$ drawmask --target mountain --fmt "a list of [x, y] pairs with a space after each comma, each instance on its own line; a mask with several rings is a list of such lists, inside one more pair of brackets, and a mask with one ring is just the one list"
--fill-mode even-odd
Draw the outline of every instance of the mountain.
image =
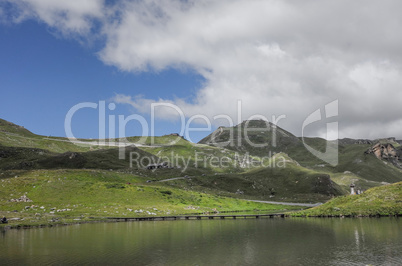
[[[244, 121], [240, 124], [234, 127], [225, 128], [221, 127], [200, 141], [199, 143], [205, 144], [217, 147], [224, 147], [231, 150], [236, 151], [248, 152], [253, 155], [260, 156], [271, 156], [276, 153], [283, 152], [287, 154], [302, 166], [316, 171], [323, 172], [336, 176], [338, 179], [345, 178], [351, 182], [361, 183], [362, 187], [369, 188], [370, 184], [385, 182], [394, 183], [402, 180], [402, 172], [399, 166], [401, 162], [401, 148], [399, 142], [393, 138], [373, 140], [357, 139], [359, 140], [347, 139], [338, 140], [336, 143], [320, 138], [300, 138], [283, 129], [263, 120], [253, 120], [249, 121]], [[317, 157], [310, 152], [306, 146], [316, 150], [319, 153], [325, 153], [326, 149], [335, 144], [337, 144], [338, 163], [333, 166]], [[377, 143], [381, 143], [381, 147], [393, 145], [394, 153], [399, 156], [394, 157], [382, 154], [380, 158], [372, 153], [367, 151], [373, 148]], [[346, 176], [338, 177], [343, 174]], [[354, 175], [351, 179], [350, 174]]]
[[[260, 120], [246, 121], [232, 128], [219, 128], [197, 144], [189, 142], [176, 134], [172, 134], [159, 137], [130, 137], [123, 139], [90, 140], [82, 139], [72, 142], [65, 138], [40, 136], [32, 133], [22, 127], [0, 119], [0, 169], [9, 176], [9, 172], [22, 171], [70, 169], [83, 170], [89, 169], [114, 171], [116, 174], [125, 173], [155, 181], [173, 178], [173, 180], [163, 184], [176, 189], [191, 190], [232, 197], [265, 200], [290, 201], [296, 202], [323, 201], [347, 193], [352, 182], [362, 190], [381, 185], [385, 182], [392, 183], [402, 180], [401, 170], [386, 161], [397, 157], [385, 158], [383, 153], [379, 158], [367, 151], [373, 146], [374, 141], [345, 139], [339, 141], [339, 165], [332, 166], [316, 157], [306, 149], [305, 144], [321, 152], [325, 152], [327, 141], [319, 138], [299, 138], [287, 131], [268, 122]], [[400, 147], [395, 140], [393, 146], [397, 155]], [[122, 149], [125, 158], [120, 159]], [[149, 170], [146, 166], [151, 166], [156, 169]], [[116, 143], [126, 146], [119, 148]]]
[[[57, 219], [71, 223], [71, 217], [95, 217], [128, 215], [133, 216], [147, 216], [157, 212], [164, 215], [218, 210], [250, 210], [261, 209], [280, 210], [277, 206], [243, 200], [253, 200], [291, 202], [323, 202], [349, 193], [349, 184], [354, 183], [357, 189], [363, 190], [402, 180], [402, 172], [399, 168], [401, 145], [394, 139], [370, 140], [357, 140], [347, 139], [339, 140], [339, 164], [334, 166], [322, 161], [306, 149], [305, 143], [320, 152], [325, 152], [329, 142], [319, 138], [299, 138], [287, 131], [265, 121], [246, 121], [232, 128], [220, 128], [196, 144], [174, 134], [157, 137], [130, 137], [122, 139], [107, 139], [103, 140], [81, 139], [72, 142], [66, 138], [36, 135], [24, 128], [4, 120], [0, 120], [0, 214], [9, 216], [10, 212], [25, 218], [28, 224]], [[33, 201], [28, 207], [25, 203], [28, 199]], [[282, 206], [288, 210], [295, 207]], [[55, 208], [62, 213], [55, 213]], [[135, 208], [137, 212], [130, 212]]]
[[294, 147], [298, 147], [303, 144], [298, 138], [289, 132], [269, 122], [261, 120], [247, 120], [234, 127], [220, 127], [208, 136], [199, 141], [200, 144], [204, 144], [231, 149], [236, 151], [249, 152], [254, 155], [261, 156], [272, 156], [273, 153], [280, 152], [287, 152]]

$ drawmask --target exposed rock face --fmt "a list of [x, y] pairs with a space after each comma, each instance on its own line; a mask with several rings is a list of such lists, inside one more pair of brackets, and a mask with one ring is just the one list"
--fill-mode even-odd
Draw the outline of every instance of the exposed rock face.
[[387, 159], [394, 158], [399, 159], [395, 148], [392, 144], [388, 143], [384, 144], [378, 143], [377, 144], [370, 148], [364, 153], [369, 154], [373, 153], [378, 159]]
[[377, 143], [366, 151], [365, 153], [368, 154], [374, 154], [378, 159], [383, 160], [387, 160], [397, 167], [402, 169], [402, 149], [400, 148], [398, 149], [394, 147], [391, 143]]

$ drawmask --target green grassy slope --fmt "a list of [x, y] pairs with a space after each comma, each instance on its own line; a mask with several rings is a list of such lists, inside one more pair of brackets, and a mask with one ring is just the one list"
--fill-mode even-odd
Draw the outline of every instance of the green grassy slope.
[[31, 137], [35, 137], [36, 135], [31, 132], [23, 127], [15, 124], [11, 122], [1, 119], [0, 120], [0, 132], [5, 133], [9, 133], [11, 136], [11, 134], [24, 136]]
[[12, 123], [2, 119], [0, 119], [0, 145], [11, 147], [15, 147], [34, 148], [41, 149], [56, 153], [73, 152], [85, 152], [90, 151], [116, 148], [118, 143], [125, 143], [129, 145], [150, 146], [189, 145], [191, 143], [181, 137], [171, 135], [152, 137], [132, 137], [101, 140], [101, 145], [98, 144], [98, 140], [88, 139], [78, 139], [79, 143], [73, 143], [67, 138], [60, 137], [42, 136], [34, 134], [23, 127]]
[[293, 214], [295, 216], [365, 216], [388, 215], [402, 215], [402, 182], [398, 182], [398, 183], [372, 188], [359, 195], [349, 195], [336, 198], [320, 206], [304, 211]]
[[[384, 182], [398, 182], [402, 180], [402, 170], [397, 168], [389, 162], [377, 159], [373, 154], [365, 154], [365, 151], [373, 145], [371, 144], [355, 144], [357, 141], [349, 139], [339, 141], [339, 164], [334, 167], [316, 157], [305, 148], [303, 141], [308, 145], [320, 152], [326, 152], [327, 141], [320, 138], [298, 138], [286, 131], [278, 127], [274, 130], [272, 124], [259, 120], [254, 120], [250, 121], [246, 121], [232, 128], [219, 129], [200, 141], [199, 143], [208, 144], [212, 146], [222, 146], [235, 151], [249, 152], [251, 154], [259, 156], [268, 156], [280, 152], [284, 152], [303, 166], [324, 173], [337, 175], [346, 172], [352, 172], [358, 179], [370, 181], [374, 181], [374, 184]], [[265, 147], [259, 147], [248, 143], [244, 131], [248, 122], [247, 138], [254, 144], [267, 144]], [[262, 129], [265, 128], [268, 130], [255, 130], [258, 128]], [[379, 142], [390, 141], [388, 140], [378, 140]], [[393, 142], [396, 147], [398, 142]]]
[[69, 142], [67, 138], [52, 137], [42, 136], [34, 134], [21, 126], [16, 125], [10, 122], [0, 119], [0, 145], [11, 147], [17, 147], [34, 148], [46, 150], [53, 152], [61, 153], [69, 151], [78, 152], [82, 152], [89, 151], [95, 149], [102, 148], [95, 145], [76, 145], [70, 142]]
[[397, 168], [390, 163], [385, 162], [387, 161], [377, 159], [373, 154], [367, 154], [363, 153], [371, 146], [369, 145], [360, 145], [356, 144], [345, 146], [340, 148], [339, 161], [339, 165], [335, 167], [334, 172], [340, 172], [349, 171], [367, 179], [372, 181], [383, 182], [398, 182], [402, 180], [402, 170]]
[[342, 173], [331, 173], [331, 179], [344, 190], [347, 195], [350, 191], [350, 184], [355, 184], [356, 188], [362, 190], [366, 190], [370, 188], [380, 186], [386, 184], [386, 183], [368, 180], [365, 179], [350, 172], [346, 171]]
[[[279, 153], [271, 157], [262, 158], [258, 157], [267, 155], [265, 148], [254, 149], [253, 145], [229, 146], [225, 148], [201, 144], [191, 143], [179, 136], [169, 135], [158, 137], [131, 137], [124, 139], [115, 139], [114, 141], [137, 143], [138, 147], [125, 147], [125, 159], [119, 159], [119, 149], [115, 147], [93, 146], [88, 144], [97, 140], [83, 140], [87, 145], [76, 145], [69, 142], [64, 138], [46, 138], [34, 134], [23, 128], [0, 119], [0, 168], [4, 171], [10, 170], [69, 169], [100, 169], [129, 174], [153, 181], [171, 178], [188, 176], [192, 178], [166, 182], [171, 186], [182, 189], [240, 198], [247, 198], [295, 202], [325, 201], [335, 196], [347, 193], [350, 182], [354, 182], [358, 187], [365, 189], [383, 184], [381, 182], [395, 182], [401, 180], [401, 171], [395, 167], [387, 165], [373, 156], [363, 153], [369, 145], [353, 145], [345, 144], [340, 146], [340, 165], [334, 168], [322, 163], [305, 149], [301, 141], [290, 133], [263, 121], [244, 122], [235, 128], [233, 143], [238, 136], [244, 138], [242, 128], [248, 123], [252, 130], [248, 132], [248, 139], [254, 143], [265, 142], [272, 143], [274, 137], [277, 143], [276, 150], [286, 150], [290, 155]], [[320, 150], [325, 150], [326, 141], [318, 138], [306, 139], [308, 144]], [[167, 169], [146, 170], [145, 165], [172, 160]], [[225, 141], [227, 132], [223, 131], [209, 136], [202, 142], [209, 143], [212, 137]], [[277, 165], [281, 160], [271, 163], [276, 158], [285, 158], [285, 164]], [[130, 160], [130, 153], [134, 153], [134, 160]], [[301, 165], [291, 159], [301, 160]], [[331, 176], [339, 185], [332, 183]], [[249, 152], [254, 156], [246, 156]], [[243, 138], [242, 143], [248, 142]], [[260, 130], [264, 127], [268, 130]]]
[[[6, 170], [29, 169], [59, 169], [63, 168], [78, 169], [86, 168], [97, 169], [117, 169], [130, 168], [130, 161], [131, 163], [132, 169], [137, 169], [140, 167], [137, 163], [141, 162], [141, 158], [148, 158], [149, 160], [144, 159], [144, 163], [158, 161], [157, 157], [142, 150], [135, 147], [127, 147], [125, 150], [125, 159], [119, 159], [119, 152], [118, 148], [84, 152], [74, 152], [56, 153], [41, 149], [33, 148], [12, 147], [2, 146], [0, 144], [0, 169]], [[134, 153], [136, 156], [131, 158], [139, 158], [136, 160], [130, 160], [130, 153]]]
[[244, 170], [258, 167], [258, 164], [252, 165], [251, 160], [259, 161], [259, 157], [251, 157], [244, 153], [216, 147], [200, 144], [187, 143], [177, 145], [168, 145], [160, 147], [142, 147], [140, 148], [162, 159], [173, 161], [177, 164], [183, 166], [187, 165], [191, 168], [197, 168], [199, 169], [204, 168], [210, 171], [231, 173], [244, 171]]
[[271, 167], [262, 167], [253, 169], [239, 173], [216, 173], [212, 175], [200, 176], [191, 176], [191, 179], [170, 181], [170, 184], [179, 188], [200, 191], [241, 198], [249, 198], [261, 200], [268, 200], [294, 202], [310, 202], [325, 201], [333, 197], [347, 193], [347, 191], [331, 181], [329, 175], [321, 173], [308, 169], [302, 167], [292, 160], [285, 154], [278, 154], [271, 160], [274, 162], [265, 162]]
[[[212, 211], [267, 209], [275, 211], [292, 207], [274, 206], [240, 200], [247, 199], [293, 202], [324, 202], [334, 197], [349, 193], [349, 183], [355, 183], [358, 188], [366, 189], [402, 180], [402, 171], [386, 161], [377, 159], [374, 155], [364, 153], [372, 144], [356, 144], [351, 140], [339, 142], [339, 165], [334, 167], [322, 162], [306, 150], [301, 140], [288, 132], [263, 121], [250, 121], [251, 131], [247, 132], [251, 143], [269, 143], [267, 147], [256, 147], [246, 141], [242, 129], [247, 121], [234, 128], [234, 135], [220, 129], [197, 144], [191, 143], [179, 136], [171, 135], [150, 138], [131, 137], [124, 139], [104, 140], [135, 144], [124, 149], [125, 159], [119, 159], [118, 147], [98, 146], [95, 140], [82, 140], [84, 145], [76, 145], [63, 138], [38, 136], [19, 126], [0, 119], [0, 214], [26, 219], [21, 223], [31, 224], [49, 223], [49, 218], [61, 222], [70, 222], [74, 219], [87, 220], [91, 217], [96, 217], [166, 215]], [[387, 190], [371, 190], [354, 198], [344, 197], [329, 202], [336, 202], [325, 209], [312, 209], [310, 215], [317, 213], [332, 215], [340, 212], [344, 215], [358, 215], [396, 213], [394, 198], [400, 201], [400, 185]], [[319, 138], [306, 138], [307, 144], [321, 151], [325, 151], [326, 141]], [[170, 161], [169, 168], [147, 170], [145, 165]], [[24, 195], [34, 201], [30, 203], [9, 202]], [[186, 176], [185, 178], [162, 182], [155, 181]], [[219, 145], [230, 139], [232, 145]], [[212, 140], [217, 141], [218, 145], [211, 145]], [[386, 207], [382, 212], [381, 203]]]
[[[279, 211], [285, 209], [292, 209], [292, 207], [257, 203], [231, 198], [191, 191], [187, 191], [171, 187], [164, 183], [146, 183], [146, 178], [114, 171], [94, 170], [64, 170], [57, 170], [9, 171], [0, 175], [0, 215], [4, 215], [8, 218], [24, 218], [24, 221], [15, 221], [10, 224], [25, 224], [48, 223], [50, 219], [58, 219], [65, 222], [74, 219], [88, 220], [90, 216], [99, 219], [103, 217], [129, 217], [160, 216], [191, 213], [198, 213], [211, 212], [214, 208], [219, 211], [250, 210], [257, 210]], [[10, 200], [19, 198], [24, 195], [33, 202], [11, 202]]]
[[[138, 136], [128, 137], [123, 140], [136, 144], [149, 145], [149, 146], [154, 145], [154, 146], [161, 145], [161, 146], [166, 145], [191, 145], [191, 143], [180, 136], [170, 135], [166, 135], [162, 136], [156, 136], [140, 137]], [[115, 141], [119, 141], [121, 139], [115, 139]]]
[[[271, 165], [271, 159], [267, 157], [263, 160], [257, 156], [249, 156], [245, 153], [207, 145], [191, 143], [181, 137], [173, 135], [151, 138], [132, 137], [122, 140], [114, 139], [121, 142], [140, 143], [138, 147], [125, 147], [125, 160], [119, 159], [119, 149], [110, 147], [93, 149], [68, 143], [75, 148], [70, 151], [64, 151], [69, 148], [65, 139], [60, 138], [43, 140], [43, 138], [12, 124], [5, 124], [2, 133], [12, 133], [17, 135], [6, 135], [10, 139], [18, 139], [19, 146], [13, 147], [0, 145], [0, 169], [7, 170], [62, 169], [94, 169], [117, 170], [146, 178], [154, 181], [171, 178], [187, 176], [193, 177], [193, 181], [187, 180], [181, 180], [169, 183], [176, 184], [178, 188], [202, 191], [234, 197], [246, 197], [259, 199], [292, 201], [323, 201], [339, 193], [335, 190], [329, 192], [324, 189], [314, 190], [314, 186], [304, 184], [322, 178], [330, 182], [328, 175], [311, 171], [299, 166], [285, 165]], [[147, 164], [159, 163], [169, 161], [169, 168], [151, 171], [144, 169]], [[43, 147], [43, 141], [52, 142], [52, 149], [42, 149], [34, 147]], [[284, 137], [296, 140], [290, 133], [278, 129]], [[19, 142], [19, 138], [29, 136], [29, 142]], [[298, 185], [294, 187], [290, 180], [297, 182], [299, 177], [303, 177]], [[277, 193], [275, 197], [271, 197], [273, 188]], [[133, 160], [130, 160], [130, 153], [134, 153]], [[237, 190], [245, 191], [241, 194], [236, 194]], [[285, 160], [292, 161], [287, 156]], [[12, 141], [6, 143], [14, 145]], [[269, 165], [269, 169], [263, 166]]]

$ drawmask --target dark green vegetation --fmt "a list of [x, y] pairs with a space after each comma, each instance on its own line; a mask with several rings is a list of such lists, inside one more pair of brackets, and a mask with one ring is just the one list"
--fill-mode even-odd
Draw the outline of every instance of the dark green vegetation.
[[[191, 143], [175, 134], [158, 137], [132, 137], [124, 139], [88, 140], [82, 139], [72, 143], [67, 138], [39, 136], [22, 127], [0, 119], [0, 201], [0, 213], [9, 217], [25, 218], [24, 223], [68, 222], [74, 219], [87, 220], [91, 217], [132, 216], [161, 215], [210, 212], [215, 209], [219, 211], [240, 210], [250, 211], [257, 210], [282, 211], [293, 209], [289, 206], [273, 205], [250, 202], [242, 199], [293, 202], [322, 202], [348, 193], [350, 184], [355, 183], [357, 188], [366, 189], [402, 180], [402, 171], [395, 165], [366, 152], [373, 144], [348, 139], [339, 141], [339, 164], [334, 167], [322, 161], [307, 151], [301, 139], [282, 129], [263, 121], [246, 121], [230, 130], [220, 128], [197, 144]], [[304, 139], [308, 145], [323, 152], [327, 144], [325, 140], [317, 138]], [[33, 202], [11, 202], [25, 195]], [[244, 130], [245, 125], [252, 129], [246, 136]], [[395, 149], [401, 150], [399, 143], [394, 141]], [[120, 150], [117, 143], [123, 143], [126, 147]], [[150, 170], [146, 167], [151, 165], [161, 167]], [[255, 146], [265, 143], [269, 144], [263, 147]]]
[[325, 201], [329, 198], [343, 194], [344, 192], [342, 188], [331, 180], [329, 175], [321, 173], [305, 168], [301, 167], [287, 156], [283, 154], [277, 154], [271, 160], [278, 160], [286, 163], [286, 167], [262, 167], [256, 168], [240, 173], [225, 173], [205, 176], [202, 178], [193, 178], [184, 182], [179, 180], [171, 184], [181, 187], [190, 185], [190, 189], [202, 190], [217, 194], [230, 196], [234, 193], [239, 197], [260, 200], [272, 200], [294, 202], [318, 202]]
[[[248, 151], [251, 155], [266, 156], [275, 153], [283, 152], [296, 161], [303, 167], [319, 172], [329, 174], [333, 180], [347, 190], [349, 189], [349, 185], [353, 182], [359, 187], [363, 189], [381, 185], [381, 181], [391, 183], [402, 181], [402, 169], [396, 167], [387, 159], [379, 160], [372, 154], [364, 153], [377, 142], [391, 142], [395, 147], [399, 154], [402, 150], [399, 142], [392, 139], [384, 139], [371, 141], [367, 140], [360, 140], [346, 139], [338, 140], [339, 158], [339, 162], [337, 166], [332, 166], [316, 157], [306, 149], [303, 143], [303, 139], [295, 136], [293, 134], [262, 120], [257, 121], [246, 121], [232, 128], [225, 128], [221, 127], [210, 135], [200, 141], [202, 143], [237, 151]], [[304, 138], [305, 143], [316, 150], [322, 152], [326, 152], [327, 141], [320, 138]], [[263, 147], [256, 147], [249, 143], [260, 144], [268, 144]], [[246, 128], [248, 128], [247, 133], [244, 133]], [[402, 157], [398, 159], [402, 162]]]
[[375, 216], [402, 215], [402, 182], [398, 182], [398, 183], [372, 188], [368, 190], [364, 193], [359, 195], [351, 195], [338, 197], [320, 206], [310, 209], [292, 214], [295, 216]]

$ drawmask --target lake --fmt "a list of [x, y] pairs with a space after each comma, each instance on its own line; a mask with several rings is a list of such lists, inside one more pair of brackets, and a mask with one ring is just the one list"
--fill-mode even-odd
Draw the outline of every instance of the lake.
[[31, 229], [9, 230], [0, 233], [0, 265], [19, 264], [44, 265], [77, 264], [172, 265], [368, 265], [402, 265], [402, 221], [396, 218], [272, 218], [263, 219], [207, 220], [101, 223]]

